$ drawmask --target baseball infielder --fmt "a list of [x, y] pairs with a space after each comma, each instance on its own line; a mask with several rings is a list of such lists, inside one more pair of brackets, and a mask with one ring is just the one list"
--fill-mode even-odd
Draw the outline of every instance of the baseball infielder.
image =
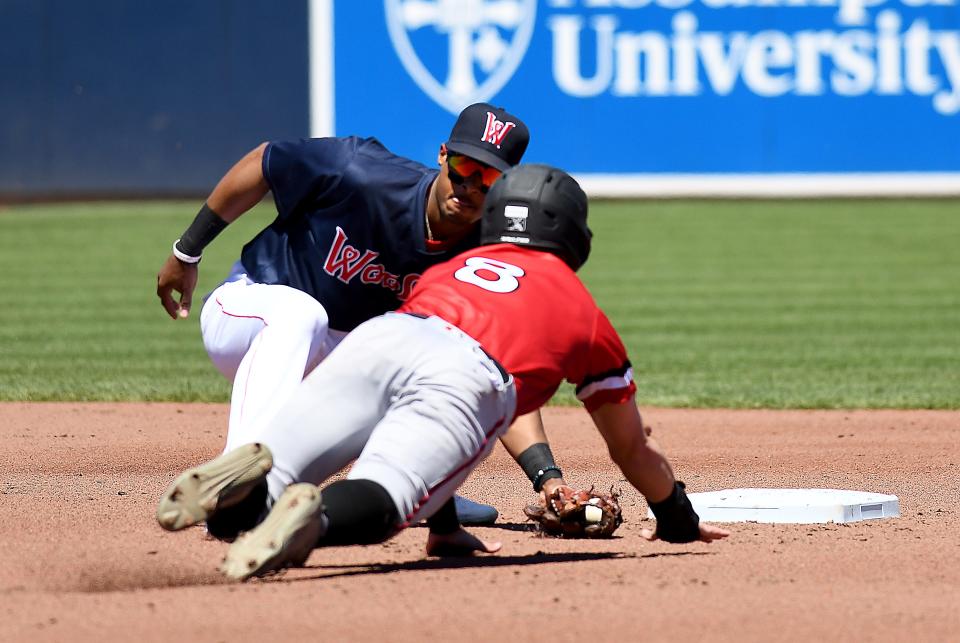
[[[647, 436], [634, 401], [632, 370], [621, 340], [574, 273], [589, 256], [591, 234], [586, 224], [587, 200], [577, 183], [562, 171], [545, 166], [521, 166], [506, 172], [493, 188], [483, 210], [481, 246], [426, 271], [413, 295], [395, 312], [369, 320], [352, 332], [323, 364], [306, 377], [281, 412], [252, 436], [254, 442], [180, 475], [161, 500], [157, 517], [165, 527], [216, 517], [222, 507], [258, 515], [261, 523], [232, 544], [221, 570], [229, 577], [243, 579], [304, 562], [315, 546], [380, 542], [423, 517], [429, 520], [428, 554], [456, 550], [497, 551], [501, 544], [480, 541], [461, 528], [453, 510], [452, 494], [517, 416], [536, 410], [553, 395], [563, 378], [572, 382], [627, 480], [645, 495], [657, 517], [657, 531], [643, 535], [672, 542], [709, 541], [729, 535], [723, 530], [701, 523], [658, 446]], [[347, 478], [319, 490], [317, 486], [356, 458]]]
[[[158, 276], [157, 295], [173, 319], [189, 315], [202, 250], [222, 230], [272, 191], [279, 216], [248, 244], [225, 282], [211, 293], [201, 311], [202, 339], [213, 364], [233, 383], [226, 451], [252, 440], [258, 426], [278, 410], [301, 381], [351, 331], [365, 320], [394, 309], [406, 300], [424, 269], [478, 244], [477, 225], [485, 193], [503, 170], [520, 162], [530, 136], [522, 120], [494, 106], [480, 103], [464, 109], [438, 155], [439, 171], [391, 153], [376, 140], [353, 137], [313, 139], [261, 144], [223, 176], [193, 223], [177, 242]], [[466, 523], [480, 524], [495, 521], [497, 510], [459, 498], [461, 518]], [[547, 443], [537, 416], [526, 430], [540, 450]], [[563, 481], [558, 471], [549, 470], [538, 483]], [[538, 460], [552, 464], [552, 455]], [[172, 291], [182, 293], [178, 304]]]

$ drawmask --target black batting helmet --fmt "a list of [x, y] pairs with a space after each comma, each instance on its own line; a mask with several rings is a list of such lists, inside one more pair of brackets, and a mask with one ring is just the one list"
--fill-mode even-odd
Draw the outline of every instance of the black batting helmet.
[[481, 223], [481, 244], [513, 243], [520, 246], [545, 250], [558, 255], [576, 272], [589, 257], [592, 234], [587, 225], [588, 199], [578, 183], [564, 171], [547, 165], [525, 164], [508, 169], [493, 185], [485, 198]]

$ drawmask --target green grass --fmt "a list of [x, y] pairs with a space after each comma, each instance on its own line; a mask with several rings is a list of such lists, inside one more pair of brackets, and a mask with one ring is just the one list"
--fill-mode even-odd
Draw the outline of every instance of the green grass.
[[[581, 274], [622, 335], [634, 364], [642, 404], [699, 407], [834, 408], [960, 408], [960, 204], [956, 201], [854, 201], [798, 202], [663, 201], [594, 203], [591, 213], [595, 250]], [[198, 203], [148, 202], [10, 207], [0, 211], [0, 386], [2, 400], [228, 400], [229, 386], [208, 362], [199, 339], [199, 300], [190, 320], [173, 322], [164, 314], [155, 295], [155, 277], [174, 237], [190, 222]], [[271, 207], [262, 207], [231, 226], [205, 254], [198, 293], [206, 293], [223, 277], [242, 246], [271, 216]], [[565, 386], [554, 401], [569, 403], [572, 391]]]
[[208, 361], [199, 334], [200, 297], [222, 280], [243, 243], [270, 220], [270, 207], [260, 207], [227, 229], [204, 256], [193, 312], [188, 320], [172, 321], [161, 308], [156, 293], [156, 275], [174, 239], [192, 219], [199, 205], [192, 202], [146, 202], [138, 203], [100, 203], [11, 207], [0, 211], [0, 288], [5, 303], [0, 309], [0, 400], [142, 400], [227, 401], [230, 386]]

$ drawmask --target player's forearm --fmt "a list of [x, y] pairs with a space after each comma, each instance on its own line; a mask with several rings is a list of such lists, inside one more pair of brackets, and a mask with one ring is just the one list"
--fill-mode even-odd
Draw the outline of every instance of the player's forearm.
[[675, 477], [668, 461], [651, 437], [636, 441], [626, 453], [611, 454], [615, 462], [624, 474], [625, 478], [639, 491], [644, 495], [648, 502], [659, 502], [668, 497], [673, 491], [675, 484]]
[[671, 543], [684, 543], [699, 539], [711, 540], [727, 535], [712, 528], [707, 533], [699, 527], [699, 519], [681, 484], [676, 481], [671, 466], [656, 441], [649, 434], [633, 401], [620, 404], [606, 404], [593, 411], [591, 415], [605, 440], [612, 458], [632, 485], [645, 496], [657, 520], [656, 537]]
[[501, 438], [501, 442], [509, 454], [516, 460], [527, 448], [535, 444], [548, 442], [542, 422], [539, 410], [518, 417]]
[[562, 473], [553, 459], [539, 410], [524, 415], [517, 418], [506, 433], [501, 438], [501, 442], [510, 455], [516, 460], [533, 484], [535, 491], [545, 490], [549, 492], [555, 486], [563, 483]]
[[[197, 264], [201, 261], [204, 249], [233, 221], [256, 204], [267, 193], [267, 185], [262, 173], [261, 164], [265, 143], [254, 149], [230, 169], [217, 185], [190, 224], [172, 244], [171, 253], [157, 275], [157, 293], [163, 307], [173, 319], [184, 318], [188, 316], [198, 277]], [[180, 303], [176, 302], [171, 295], [175, 291], [181, 293]]]
[[259, 202], [269, 189], [262, 172], [262, 157], [265, 143], [253, 150], [235, 164], [219, 182], [190, 225], [173, 245], [173, 254], [179, 261], [190, 264], [199, 262], [204, 249], [232, 222]]
[[231, 168], [218, 183], [207, 199], [207, 205], [221, 218], [227, 223], [230, 223], [259, 203], [270, 189], [263, 175], [262, 166], [263, 153], [267, 144], [263, 143], [246, 155]]
[[605, 441], [612, 459], [622, 471], [626, 479], [651, 502], [657, 502], [666, 498], [672, 493], [675, 482], [674, 474], [666, 458], [656, 441], [648, 435], [635, 404], [631, 401], [620, 404], [605, 404], [591, 413], [593, 419]]

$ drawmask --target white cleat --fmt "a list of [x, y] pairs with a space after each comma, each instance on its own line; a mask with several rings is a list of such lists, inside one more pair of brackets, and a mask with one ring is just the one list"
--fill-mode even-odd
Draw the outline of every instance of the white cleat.
[[219, 570], [229, 578], [242, 581], [285, 568], [303, 566], [324, 531], [320, 490], [317, 486], [307, 483], [299, 483], [287, 487], [264, 521], [254, 529], [241, 535], [230, 547]]
[[259, 443], [250, 443], [222, 455], [206, 463], [186, 471], [174, 480], [161, 497], [157, 511], [157, 519], [160, 526], [169, 531], [177, 531], [206, 520], [217, 510], [237, 504], [245, 498], [255, 486], [263, 481], [272, 467], [272, 455], [267, 447]]

